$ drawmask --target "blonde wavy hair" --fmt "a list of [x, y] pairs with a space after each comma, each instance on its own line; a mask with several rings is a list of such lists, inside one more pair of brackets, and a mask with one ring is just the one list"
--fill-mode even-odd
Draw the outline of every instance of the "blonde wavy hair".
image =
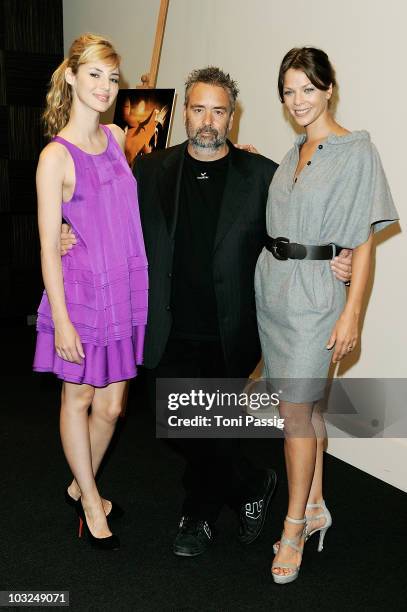
[[104, 37], [90, 33], [85, 33], [75, 39], [70, 48], [68, 56], [58, 67], [52, 75], [49, 90], [46, 97], [46, 106], [42, 118], [45, 128], [46, 135], [51, 138], [60, 132], [68, 122], [72, 104], [72, 87], [66, 82], [65, 75], [66, 68], [71, 68], [73, 74], [76, 74], [80, 65], [93, 61], [105, 61], [114, 65], [119, 65], [121, 58], [109, 40]]

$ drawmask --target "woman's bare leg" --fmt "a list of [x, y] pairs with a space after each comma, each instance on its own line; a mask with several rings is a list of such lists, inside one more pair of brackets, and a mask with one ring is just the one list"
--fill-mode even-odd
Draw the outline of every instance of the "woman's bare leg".
[[[88, 418], [92, 466], [95, 477], [113, 435], [117, 421], [122, 409], [124, 394], [129, 381], [120, 381], [122, 382], [112, 383], [104, 388], [96, 388], [93, 399], [91, 412]], [[74, 478], [67, 491], [74, 499], [78, 499], [81, 494], [81, 490]], [[111, 502], [102, 498], [103, 505], [106, 515], [110, 512], [111, 506]]]
[[62, 390], [60, 421], [61, 440], [66, 458], [82, 493], [81, 499], [89, 529], [94, 536], [100, 538], [109, 537], [111, 533], [108, 527], [104, 510], [95, 482], [92, 465], [88, 419], [88, 409], [94, 397], [95, 389], [89, 385], [82, 385], [64, 382]]
[[[323, 467], [324, 453], [327, 443], [327, 434], [323, 416], [317, 404], [313, 412], [312, 422], [317, 439], [317, 449], [314, 474], [310, 491], [307, 503], [312, 504], [320, 504], [323, 500]], [[307, 516], [317, 515], [321, 514], [321, 508], [307, 508]], [[323, 526], [325, 522], [325, 517], [312, 522], [311, 527], [313, 529]]]
[[[294, 404], [286, 402], [281, 402], [279, 407], [280, 415], [284, 419], [285, 439], [285, 454], [288, 484], [289, 501], [287, 515], [294, 519], [304, 519], [305, 509], [309, 496], [315, 468], [317, 446], [314, 429], [312, 423], [312, 404]], [[278, 567], [278, 563], [292, 563], [300, 566], [302, 555], [288, 546], [281, 546], [275, 558], [273, 572], [279, 575], [291, 573], [290, 569]], [[303, 531], [303, 525], [295, 525], [284, 521], [284, 536], [295, 540]], [[300, 539], [299, 545], [303, 545], [303, 539]]]
[[[317, 445], [316, 454], [315, 467], [310, 492], [308, 497], [307, 504], [320, 504], [323, 499], [323, 462], [324, 452], [326, 448], [327, 441], [327, 437], [325, 425], [322, 413], [319, 411], [317, 406], [315, 406], [312, 416], [312, 424], [315, 432]], [[312, 521], [311, 529], [315, 529], [324, 525], [325, 523], [325, 517]], [[321, 514], [321, 508], [307, 508], [306, 513], [308, 517]], [[277, 547], [280, 542], [279, 540], [276, 543]]]

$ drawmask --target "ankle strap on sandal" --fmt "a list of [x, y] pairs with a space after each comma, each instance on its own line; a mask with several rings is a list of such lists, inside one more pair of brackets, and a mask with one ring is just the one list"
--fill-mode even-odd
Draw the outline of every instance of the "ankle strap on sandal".
[[325, 506], [325, 502], [323, 499], [321, 503], [308, 503], [306, 504], [306, 508], [324, 508]]
[[290, 523], [298, 525], [305, 524], [306, 522], [306, 517], [305, 517], [302, 519], [296, 519], [292, 518], [287, 515], [285, 518], [286, 521]]

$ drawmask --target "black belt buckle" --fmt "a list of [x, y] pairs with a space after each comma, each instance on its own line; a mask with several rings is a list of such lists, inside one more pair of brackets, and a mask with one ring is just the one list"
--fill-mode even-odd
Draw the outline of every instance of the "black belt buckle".
[[278, 251], [281, 246], [285, 244], [289, 245], [289, 239], [284, 237], [278, 237], [274, 239], [273, 250], [273, 254], [275, 258], [279, 260], [284, 261], [288, 260], [288, 256], [286, 256], [282, 254]]

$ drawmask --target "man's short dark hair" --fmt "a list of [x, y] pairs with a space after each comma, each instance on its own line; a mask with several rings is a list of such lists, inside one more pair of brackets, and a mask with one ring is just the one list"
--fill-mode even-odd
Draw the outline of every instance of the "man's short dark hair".
[[189, 94], [191, 87], [198, 82], [221, 87], [227, 91], [230, 100], [231, 112], [235, 111], [235, 104], [239, 91], [237, 83], [232, 79], [228, 73], [223, 72], [219, 67], [209, 66], [208, 67], [192, 71], [187, 78], [185, 85], [185, 105], [188, 105]]

